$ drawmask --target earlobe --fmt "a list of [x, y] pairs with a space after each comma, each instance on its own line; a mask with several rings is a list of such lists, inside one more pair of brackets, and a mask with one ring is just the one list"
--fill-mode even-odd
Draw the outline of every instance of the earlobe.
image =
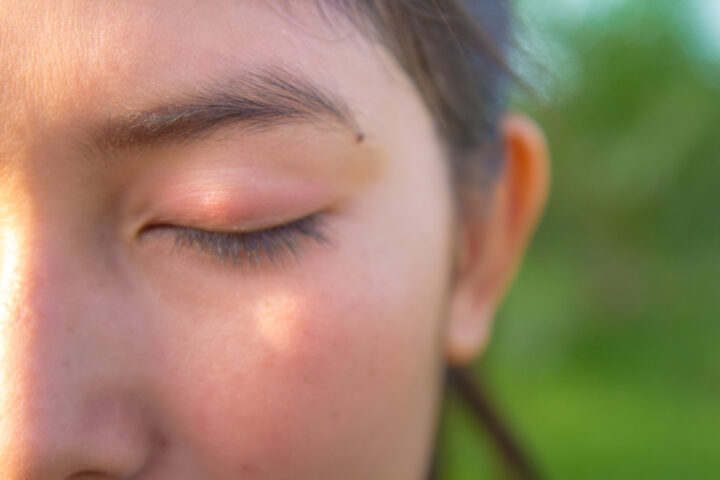
[[455, 266], [457, 274], [451, 295], [446, 331], [446, 361], [453, 365], [462, 365], [470, 362], [481, 352], [488, 339], [493, 316], [512, 278], [545, 205], [549, 182], [549, 168], [546, 142], [541, 130], [531, 119], [519, 114], [507, 114], [501, 123], [504, 146], [503, 167], [490, 195], [468, 196], [464, 202], [482, 202], [486, 205], [467, 205], [458, 226], [459, 264]]

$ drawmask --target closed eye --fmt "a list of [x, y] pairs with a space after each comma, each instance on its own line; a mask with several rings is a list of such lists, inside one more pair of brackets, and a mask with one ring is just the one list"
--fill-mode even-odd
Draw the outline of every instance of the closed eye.
[[246, 232], [218, 231], [205, 230], [198, 228], [167, 224], [154, 225], [145, 229], [146, 232], [171, 232], [174, 236], [174, 246], [179, 249], [192, 249], [213, 257], [223, 264], [235, 266], [256, 266], [265, 259], [275, 265], [290, 255], [297, 260], [303, 247], [308, 241], [320, 244], [329, 244], [320, 213], [316, 213], [291, 222], [260, 230]]

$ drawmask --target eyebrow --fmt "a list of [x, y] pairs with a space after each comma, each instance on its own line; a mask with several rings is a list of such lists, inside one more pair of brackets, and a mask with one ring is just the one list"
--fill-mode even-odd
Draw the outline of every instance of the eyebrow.
[[290, 123], [316, 123], [329, 122], [353, 132], [356, 142], [363, 142], [364, 136], [348, 105], [340, 96], [297, 73], [283, 68], [274, 67], [260, 69], [222, 80], [212, 82], [210, 87], [183, 95], [178, 100], [157, 105], [149, 109], [113, 116], [101, 124], [90, 130], [89, 143], [95, 150], [104, 155], [196, 141], [200, 140], [226, 127], [241, 125], [246, 132], [254, 133]]

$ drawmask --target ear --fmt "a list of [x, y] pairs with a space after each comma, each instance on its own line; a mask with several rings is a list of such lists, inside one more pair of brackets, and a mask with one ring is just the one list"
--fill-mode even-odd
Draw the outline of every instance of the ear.
[[488, 338], [493, 316], [513, 276], [546, 202], [549, 180], [549, 165], [546, 141], [541, 129], [530, 119], [519, 114], [507, 114], [502, 121], [501, 132], [504, 145], [503, 165], [491, 191], [481, 195], [464, 195], [458, 227], [456, 276], [451, 293], [445, 343], [446, 358], [449, 364], [458, 365], [469, 363], [483, 350]]

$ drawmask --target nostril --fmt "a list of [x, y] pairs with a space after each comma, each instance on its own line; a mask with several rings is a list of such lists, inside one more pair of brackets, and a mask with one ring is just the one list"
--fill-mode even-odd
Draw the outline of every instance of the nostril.
[[100, 472], [94, 471], [84, 471], [72, 475], [65, 480], [121, 480], [116, 477]]

